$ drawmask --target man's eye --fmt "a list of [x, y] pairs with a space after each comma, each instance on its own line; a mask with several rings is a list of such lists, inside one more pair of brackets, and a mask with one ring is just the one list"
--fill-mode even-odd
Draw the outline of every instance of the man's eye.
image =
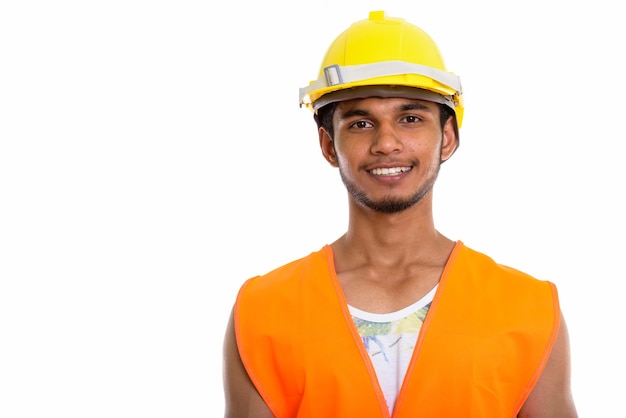
[[353, 127], [361, 129], [370, 127], [371, 125], [369, 122], [365, 121], [358, 121], [352, 124]]
[[406, 122], [412, 123], [417, 122], [421, 119], [417, 116], [411, 115], [405, 117]]

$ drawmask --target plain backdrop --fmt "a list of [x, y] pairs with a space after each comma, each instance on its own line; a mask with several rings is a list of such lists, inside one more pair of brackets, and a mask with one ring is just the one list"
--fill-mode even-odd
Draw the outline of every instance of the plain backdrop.
[[347, 217], [346, 195], [337, 173], [322, 160], [310, 111], [298, 108], [298, 89], [316, 77], [323, 54], [337, 34], [375, 9], [406, 19], [427, 31], [439, 45], [449, 70], [462, 77], [466, 110], [459, 151], [443, 166], [435, 192], [435, 220], [441, 232], [510, 265], [557, 285], [571, 337], [573, 391], [581, 417], [622, 417], [626, 345], [623, 338], [624, 224], [624, 77], [623, 44], [626, 34], [621, 8], [614, 1], [362, 1], [139, 1], [6, 1], [0, 4], [0, 417], [221, 417], [223, 410], [221, 359], [223, 332], [236, 292], [244, 280], [314, 251], [344, 233]]

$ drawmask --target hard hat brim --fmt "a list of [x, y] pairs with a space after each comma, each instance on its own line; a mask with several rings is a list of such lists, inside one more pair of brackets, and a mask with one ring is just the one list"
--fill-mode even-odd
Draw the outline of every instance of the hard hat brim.
[[332, 103], [355, 99], [359, 99], [371, 97], [392, 98], [402, 98], [422, 100], [443, 104], [455, 111], [455, 104], [453, 98], [449, 96], [444, 96], [431, 91], [418, 88], [398, 85], [370, 85], [366, 86], [358, 86], [329, 93], [322, 96], [313, 103], [313, 110], [316, 111], [324, 106]]

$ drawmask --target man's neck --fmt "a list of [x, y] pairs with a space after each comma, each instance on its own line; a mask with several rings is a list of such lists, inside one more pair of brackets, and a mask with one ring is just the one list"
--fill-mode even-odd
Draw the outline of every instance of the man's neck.
[[394, 214], [367, 213], [351, 212], [348, 231], [331, 245], [334, 256], [335, 270], [348, 304], [368, 312], [380, 313], [393, 312], [409, 305], [424, 296], [438, 282], [455, 243], [441, 234], [435, 229], [433, 220], [429, 213], [407, 210]]
[[446, 259], [454, 243], [436, 230], [434, 223], [430, 202], [423, 202], [401, 212], [391, 214], [376, 212], [355, 204], [350, 209], [348, 231], [333, 244], [338, 268], [364, 264], [383, 267], [408, 265], [422, 262], [429, 263], [435, 260]]

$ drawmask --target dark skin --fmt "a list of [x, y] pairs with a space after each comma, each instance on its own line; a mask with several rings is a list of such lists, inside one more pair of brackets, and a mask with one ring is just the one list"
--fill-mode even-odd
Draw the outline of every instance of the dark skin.
[[248, 376], [240, 358], [236, 342], [232, 312], [227, 327], [224, 343], [224, 360], [223, 365], [224, 381], [225, 403], [225, 418], [274, 418], [274, 416], [259, 394]]
[[[338, 168], [349, 191], [349, 219], [347, 232], [331, 244], [334, 254], [336, 271], [348, 304], [362, 310], [375, 313], [393, 312], [408, 306], [426, 294], [438, 281], [455, 242], [436, 231], [432, 213], [433, 186], [441, 163], [451, 157], [459, 144], [453, 115], [441, 124], [439, 106], [430, 102], [398, 98], [365, 98], [338, 103], [332, 119], [333, 136], [321, 125], [319, 129], [319, 139], [322, 155], [331, 166]], [[570, 362], [569, 339], [565, 321], [561, 317], [561, 325], [548, 362], [536, 385], [519, 412], [517, 417], [540, 418], [576, 418], [577, 414], [570, 389]], [[224, 349], [224, 384], [226, 400], [226, 418], [267, 418], [273, 415], [252, 384], [241, 362], [237, 348], [232, 315], [227, 327]]]

